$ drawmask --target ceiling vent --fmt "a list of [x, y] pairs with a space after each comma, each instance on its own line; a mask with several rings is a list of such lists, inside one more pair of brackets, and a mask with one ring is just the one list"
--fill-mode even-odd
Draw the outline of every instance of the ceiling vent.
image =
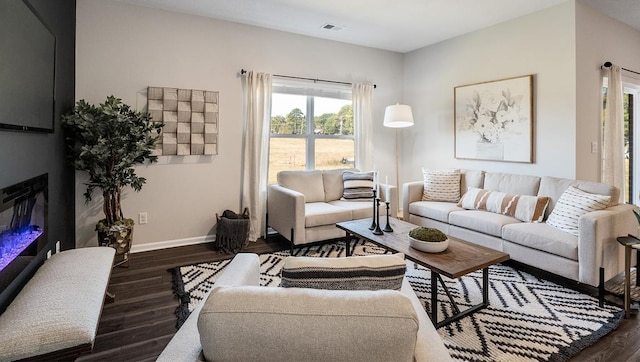
[[335, 31], [339, 31], [343, 29], [345, 27], [329, 23], [325, 23], [322, 27], [322, 29], [326, 30]]

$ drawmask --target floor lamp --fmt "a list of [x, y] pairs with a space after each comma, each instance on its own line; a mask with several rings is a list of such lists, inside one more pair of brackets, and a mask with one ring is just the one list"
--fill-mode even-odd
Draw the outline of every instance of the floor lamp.
[[398, 190], [400, 193], [399, 166], [399, 156], [398, 133], [397, 128], [404, 128], [413, 126], [414, 122], [411, 107], [408, 105], [395, 104], [395, 105], [386, 106], [383, 124], [386, 127], [395, 128], [395, 157], [396, 179]]

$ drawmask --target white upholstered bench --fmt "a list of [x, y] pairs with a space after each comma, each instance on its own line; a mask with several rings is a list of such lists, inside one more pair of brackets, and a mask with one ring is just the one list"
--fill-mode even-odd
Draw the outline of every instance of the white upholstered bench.
[[73, 359], [83, 353], [90, 352], [93, 346], [114, 258], [115, 249], [106, 247], [91, 247], [68, 250], [55, 254], [42, 265], [0, 317], [0, 361], [9, 361], [25, 359], [48, 360]]

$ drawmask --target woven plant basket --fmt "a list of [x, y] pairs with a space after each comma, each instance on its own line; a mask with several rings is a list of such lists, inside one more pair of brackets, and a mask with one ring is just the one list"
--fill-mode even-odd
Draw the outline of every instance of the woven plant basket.
[[216, 218], [217, 222], [216, 227], [216, 236], [214, 244], [214, 249], [227, 253], [238, 253], [243, 247], [247, 245], [250, 227], [249, 212], [246, 207], [241, 215], [226, 209], [220, 217], [216, 212]]

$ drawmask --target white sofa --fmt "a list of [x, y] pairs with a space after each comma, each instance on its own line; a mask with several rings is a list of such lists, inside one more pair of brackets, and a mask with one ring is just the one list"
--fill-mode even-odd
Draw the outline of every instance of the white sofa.
[[[336, 169], [334, 170], [290, 171], [280, 171], [277, 176], [277, 184], [268, 185], [267, 208], [267, 221], [268, 225], [292, 243], [291, 247], [322, 241], [344, 237], [344, 231], [336, 227], [335, 223], [371, 217], [373, 213], [372, 199], [350, 200], [343, 200], [343, 171], [358, 171], [354, 169]], [[398, 194], [396, 186], [380, 185], [378, 196], [381, 200], [380, 215], [380, 222], [383, 226], [386, 215], [384, 201], [390, 201], [389, 214], [393, 217], [398, 213]]]
[[[161, 362], [195, 361], [204, 359], [203, 347], [211, 353], [233, 353], [235, 360], [254, 360], [257, 352], [263, 361], [278, 360], [338, 360], [344, 356], [344, 347], [359, 351], [375, 350], [376, 333], [392, 339], [396, 329], [389, 328], [389, 319], [377, 316], [367, 323], [367, 333], [345, 338], [362, 325], [352, 322], [351, 318], [363, 315], [390, 298], [392, 305], [405, 303], [417, 322], [417, 331], [414, 331], [415, 343], [410, 341], [414, 349], [408, 355], [415, 361], [451, 361], [448, 351], [406, 278], [402, 282], [401, 292], [386, 290], [368, 291], [321, 290], [301, 288], [259, 287], [259, 255], [240, 253], [234, 258], [214, 285], [211, 293], [191, 314], [163, 351], [157, 360]], [[332, 319], [340, 325], [332, 329], [335, 333], [314, 334], [305, 322], [298, 324], [294, 322], [314, 318], [308, 311], [319, 314], [316, 318]], [[351, 315], [334, 314], [335, 303], [341, 303], [347, 308], [355, 308]], [[381, 358], [366, 352], [348, 360], [372, 361]], [[212, 310], [231, 307], [233, 314], [210, 316]], [[275, 335], [259, 337], [261, 323], [266, 324]], [[288, 311], [279, 318], [268, 318], [278, 308]], [[396, 347], [388, 341], [390, 350], [408, 342], [405, 337]], [[298, 306], [291, 301], [302, 295]], [[282, 335], [281, 343], [271, 343]], [[282, 355], [284, 350], [288, 351], [294, 355]], [[239, 323], [237, 318], [245, 318], [243, 323]], [[284, 337], [293, 334], [298, 338]], [[331, 341], [333, 345], [324, 342]]]
[[[551, 177], [543, 177], [472, 170], [461, 170], [460, 188], [463, 195], [470, 187], [521, 195], [532, 195], [551, 198], [542, 223], [523, 222], [513, 217], [487, 211], [461, 208], [456, 202], [422, 201], [424, 186], [423, 180], [403, 184], [403, 220], [419, 225], [437, 228], [451, 236], [509, 253], [511, 259], [591, 286], [599, 286], [601, 293], [605, 281], [618, 274], [624, 270], [624, 252], [615, 239], [620, 236], [637, 235], [638, 224], [632, 212], [633, 205], [618, 204], [619, 190], [606, 184]], [[560, 197], [570, 185], [589, 193], [612, 196], [609, 206], [602, 210], [589, 212], [578, 219], [578, 237], [548, 225], [546, 221]]]

